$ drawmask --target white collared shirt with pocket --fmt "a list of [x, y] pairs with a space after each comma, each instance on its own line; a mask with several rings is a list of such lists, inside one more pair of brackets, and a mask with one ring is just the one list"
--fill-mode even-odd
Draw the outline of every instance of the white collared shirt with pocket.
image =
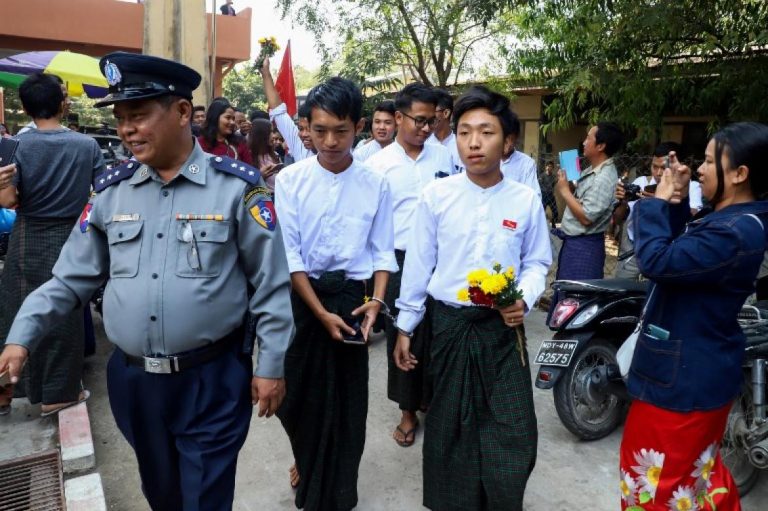
[[467, 274], [478, 269], [490, 270], [497, 261], [505, 269], [510, 266], [515, 268], [519, 286], [527, 307], [531, 308], [545, 288], [546, 277], [552, 260], [548, 225], [541, 201], [531, 188], [506, 178], [495, 186], [483, 189], [475, 184], [464, 173], [437, 181], [426, 187], [419, 201], [410, 235], [403, 272], [401, 293], [395, 304], [399, 310], [398, 327], [412, 333], [423, 317], [427, 294], [449, 305], [458, 306], [470, 305], [458, 300], [457, 292], [467, 287]]
[[374, 171], [386, 177], [389, 183], [394, 214], [395, 249], [405, 250], [418, 199], [423, 189], [437, 178], [450, 176], [453, 170], [450, 154], [443, 146], [432, 144], [425, 144], [420, 154], [415, 160], [408, 156], [401, 145], [396, 141], [368, 159], [365, 164]]
[[353, 160], [349, 168], [335, 175], [321, 166], [316, 157], [311, 157], [287, 167], [277, 175], [275, 189], [275, 206], [283, 237], [290, 273], [305, 272], [314, 279], [325, 272], [344, 270], [348, 279], [363, 280], [370, 278], [375, 271], [399, 271], [394, 255], [393, 240], [392, 208], [389, 186], [385, 178]]

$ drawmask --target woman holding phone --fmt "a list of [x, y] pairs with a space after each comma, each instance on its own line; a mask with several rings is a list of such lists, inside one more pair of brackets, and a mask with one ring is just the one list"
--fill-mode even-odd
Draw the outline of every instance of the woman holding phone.
[[669, 509], [740, 510], [738, 491], [718, 452], [731, 405], [740, 390], [745, 339], [736, 318], [746, 298], [754, 291], [755, 281], [765, 251], [768, 219], [768, 133], [768, 126], [755, 123], [735, 123], [716, 133], [706, 146], [705, 161], [698, 169], [702, 191], [710, 206], [691, 221], [688, 193], [691, 171], [670, 152], [669, 168], [665, 169], [653, 198], [639, 201], [634, 209], [635, 251], [640, 270], [652, 283], [628, 378], [628, 390], [634, 399], [625, 426], [620, 453], [622, 509], [665, 510]]
[[254, 119], [252, 125], [248, 140], [251, 154], [253, 159], [254, 165], [258, 167], [267, 186], [270, 190], [274, 190], [275, 177], [277, 172], [283, 167], [272, 143], [272, 123], [266, 119]]

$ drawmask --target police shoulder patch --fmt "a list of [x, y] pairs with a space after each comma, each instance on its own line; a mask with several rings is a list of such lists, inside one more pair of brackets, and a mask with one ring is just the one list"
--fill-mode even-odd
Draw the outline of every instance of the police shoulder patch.
[[274, 231], [277, 224], [277, 218], [271, 191], [267, 188], [260, 186], [252, 188], [245, 193], [244, 200], [245, 206], [248, 210], [252, 218], [262, 227], [270, 231]]
[[214, 156], [210, 158], [210, 163], [213, 168], [219, 171], [239, 177], [250, 184], [255, 185], [260, 184], [261, 180], [261, 173], [257, 168], [235, 159], [224, 156]]
[[130, 178], [138, 169], [142, 165], [138, 161], [130, 160], [121, 165], [108, 170], [105, 172], [99, 175], [94, 179], [93, 186], [95, 192], [100, 192], [109, 187], [123, 180]]

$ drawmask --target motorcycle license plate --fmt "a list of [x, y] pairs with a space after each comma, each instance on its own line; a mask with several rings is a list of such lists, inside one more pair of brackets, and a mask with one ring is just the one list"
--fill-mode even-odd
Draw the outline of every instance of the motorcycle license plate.
[[535, 364], [553, 366], [568, 367], [575, 351], [578, 345], [578, 341], [572, 340], [548, 340], [542, 342], [534, 361]]

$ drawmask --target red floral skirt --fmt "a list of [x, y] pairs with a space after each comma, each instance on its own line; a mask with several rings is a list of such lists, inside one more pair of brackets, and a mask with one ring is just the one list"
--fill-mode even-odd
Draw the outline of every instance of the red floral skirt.
[[621, 510], [629, 511], [736, 511], [741, 509], [738, 491], [730, 473], [722, 461], [719, 451], [731, 404], [715, 410], [682, 413], [666, 410], [641, 401], [634, 401], [631, 405], [625, 426], [620, 451], [620, 466]]

